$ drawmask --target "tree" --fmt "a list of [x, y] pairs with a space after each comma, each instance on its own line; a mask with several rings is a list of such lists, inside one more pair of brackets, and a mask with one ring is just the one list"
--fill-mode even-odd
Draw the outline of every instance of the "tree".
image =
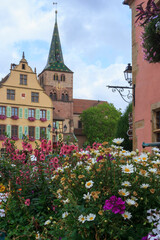
[[96, 142], [111, 141], [115, 136], [116, 131], [117, 123], [121, 115], [121, 112], [115, 108], [113, 104], [111, 104], [103, 103], [85, 110], [81, 115], [81, 119], [83, 127], [83, 131], [87, 138], [90, 144], [91, 144], [96, 141]]
[[118, 122], [116, 134], [116, 137], [124, 138], [124, 142], [120, 145], [123, 146], [125, 150], [127, 150], [131, 151], [132, 149], [132, 140], [129, 140], [129, 138], [127, 134], [127, 132], [129, 128], [129, 123], [128, 116], [131, 111], [132, 113], [132, 103], [130, 103], [126, 109], [124, 113], [121, 117]]

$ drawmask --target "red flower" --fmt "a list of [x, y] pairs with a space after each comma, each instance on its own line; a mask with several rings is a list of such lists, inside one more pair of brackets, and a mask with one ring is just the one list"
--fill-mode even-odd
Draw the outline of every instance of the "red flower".
[[40, 160], [45, 160], [45, 158], [44, 154], [41, 154], [40, 156]]
[[29, 206], [30, 204], [30, 199], [26, 199], [25, 204], [25, 205]]

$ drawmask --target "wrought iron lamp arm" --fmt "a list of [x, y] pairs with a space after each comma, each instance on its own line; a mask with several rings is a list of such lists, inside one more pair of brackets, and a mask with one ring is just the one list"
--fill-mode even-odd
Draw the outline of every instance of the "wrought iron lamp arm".
[[[118, 91], [118, 92], [122, 98], [125, 102], [130, 103], [129, 98], [130, 100], [133, 96], [133, 102], [135, 106], [135, 83], [132, 87], [124, 86], [111, 86], [107, 85], [108, 88], [112, 88], [112, 92]], [[124, 89], [128, 89], [128, 94], [123, 94], [124, 90]], [[126, 98], [129, 100], [124, 99]], [[131, 89], [132, 91], [132, 92], [130, 91]]]

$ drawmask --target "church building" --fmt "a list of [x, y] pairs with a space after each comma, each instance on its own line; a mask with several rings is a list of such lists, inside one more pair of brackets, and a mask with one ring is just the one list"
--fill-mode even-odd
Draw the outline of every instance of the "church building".
[[78, 99], [73, 99], [73, 72], [66, 66], [64, 62], [60, 39], [59, 34], [57, 20], [57, 10], [55, 13], [55, 24], [52, 38], [48, 58], [47, 63], [43, 70], [39, 75], [39, 80], [40, 84], [44, 89], [47, 94], [52, 100], [54, 108], [53, 111], [53, 142], [58, 140], [61, 134], [65, 140], [68, 136], [71, 141], [78, 140], [79, 147], [86, 141], [86, 137], [84, 135], [82, 131], [82, 124], [80, 120], [80, 114], [88, 108], [104, 102], [105, 101], [101, 101]]

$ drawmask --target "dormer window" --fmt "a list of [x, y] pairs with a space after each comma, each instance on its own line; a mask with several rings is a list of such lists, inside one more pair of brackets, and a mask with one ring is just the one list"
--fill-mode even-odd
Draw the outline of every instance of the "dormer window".
[[20, 74], [20, 85], [27, 85], [27, 75]]
[[22, 69], [25, 70], [25, 64], [22, 64]]
[[58, 80], [58, 74], [54, 74], [54, 80]]
[[65, 81], [65, 75], [63, 73], [61, 76], [61, 81]]

